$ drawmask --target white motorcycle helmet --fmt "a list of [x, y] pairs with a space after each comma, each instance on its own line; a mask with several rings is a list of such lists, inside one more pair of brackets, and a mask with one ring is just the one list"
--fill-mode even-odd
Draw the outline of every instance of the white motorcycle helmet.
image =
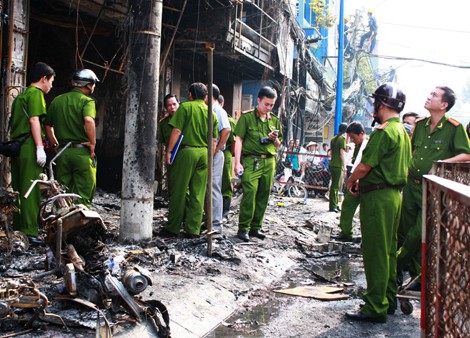
[[78, 71], [73, 74], [72, 83], [73, 86], [78, 87], [83, 87], [87, 85], [88, 84], [95, 84], [100, 81], [99, 80], [95, 73], [92, 70], [88, 69], [83, 69]]

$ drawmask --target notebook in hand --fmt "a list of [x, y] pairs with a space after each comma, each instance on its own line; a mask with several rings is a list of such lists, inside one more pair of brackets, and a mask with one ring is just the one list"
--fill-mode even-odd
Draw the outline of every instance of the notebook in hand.
[[173, 163], [180, 146], [183, 138], [185, 136], [182, 134], [181, 133], [176, 143], [171, 152], [170, 161], [170, 166]]

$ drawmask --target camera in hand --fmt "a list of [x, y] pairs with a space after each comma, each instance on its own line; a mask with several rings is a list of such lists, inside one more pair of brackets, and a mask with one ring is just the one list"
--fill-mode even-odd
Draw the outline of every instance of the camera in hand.
[[260, 143], [263, 144], [268, 144], [274, 142], [268, 137], [260, 137]]

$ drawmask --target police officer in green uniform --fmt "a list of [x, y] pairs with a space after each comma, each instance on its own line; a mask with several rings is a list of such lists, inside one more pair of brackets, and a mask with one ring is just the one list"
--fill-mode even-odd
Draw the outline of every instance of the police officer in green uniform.
[[374, 121], [382, 123], [371, 135], [368, 143], [363, 152], [361, 163], [357, 166], [347, 182], [347, 187], [353, 195], [357, 195], [357, 187], [360, 193], [360, 215], [362, 239], [362, 252], [367, 285], [363, 298], [365, 302], [359, 311], [346, 312], [346, 317], [354, 320], [386, 323], [387, 314], [393, 314], [396, 309], [396, 266], [397, 232], [400, 217], [401, 201], [401, 190], [407, 181], [407, 168], [411, 159], [411, 147], [410, 140], [404, 127], [400, 122], [399, 113], [403, 110], [406, 96], [395, 83], [387, 83], [380, 86], [373, 95], [374, 99]]
[[[341, 230], [340, 235], [335, 239], [343, 241], [352, 241], [353, 231], [353, 219], [360, 202], [360, 197], [352, 195], [347, 189], [342, 207], [339, 226]], [[359, 122], [353, 122], [347, 127], [346, 132], [351, 140], [355, 145], [352, 160], [354, 164], [351, 173], [352, 173], [362, 159], [362, 151], [367, 144], [366, 136], [364, 126]]]
[[23, 141], [19, 156], [11, 159], [12, 188], [19, 193], [18, 202], [18, 212], [13, 215], [13, 226], [15, 230], [21, 231], [27, 235], [31, 244], [35, 245], [41, 243], [38, 238], [38, 217], [41, 200], [39, 187], [36, 185], [27, 199], [23, 198], [31, 185], [31, 181], [38, 179], [46, 162], [46, 155], [44, 149], [42, 123], [46, 115], [46, 104], [43, 96], [51, 90], [55, 75], [54, 69], [42, 62], [34, 65], [31, 75], [31, 84], [23, 93], [19, 94], [12, 104], [11, 119], [11, 139]]
[[334, 137], [332, 139], [330, 143], [331, 154], [331, 159], [329, 162], [329, 169], [331, 177], [331, 181], [329, 195], [329, 210], [333, 212], [339, 212], [338, 202], [338, 196], [340, 187], [343, 180], [343, 175], [346, 171], [345, 151], [346, 147], [346, 141], [343, 135], [347, 128], [347, 123], [341, 123], [339, 127], [339, 133]]
[[169, 124], [170, 119], [171, 119], [177, 110], [179, 106], [179, 101], [177, 96], [173, 94], [169, 94], [164, 97], [164, 105], [167, 113], [160, 119], [159, 124], [159, 130], [158, 139], [160, 144], [166, 147], [168, 144], [172, 130], [173, 129]]
[[100, 81], [95, 73], [88, 69], [83, 69], [73, 73], [72, 82], [73, 88], [70, 92], [60, 95], [53, 100], [48, 110], [45, 126], [48, 138], [58, 149], [71, 142], [71, 146], [65, 150], [57, 160], [57, 180], [72, 192], [81, 196], [76, 202], [90, 208], [96, 189], [96, 158], [95, 154], [96, 138], [96, 130], [95, 123], [96, 113], [95, 100], [90, 96], [94, 91], [96, 83]]
[[[404, 267], [408, 266], [412, 280], [421, 273], [421, 261], [420, 256], [421, 252], [422, 206], [422, 176], [430, 172], [433, 161], [442, 160], [453, 162], [470, 161], [470, 146], [468, 137], [462, 124], [456, 120], [447, 116], [446, 112], [452, 108], [455, 102], [455, 93], [449, 88], [444, 86], [435, 88], [428, 97], [424, 106], [430, 112], [430, 117], [417, 119], [411, 140], [413, 152], [413, 156], [408, 169], [408, 181], [403, 192], [403, 203], [400, 224], [398, 234], [398, 243], [399, 247], [397, 260], [398, 266], [399, 283], [402, 282], [400, 274]], [[410, 288], [420, 290], [420, 285], [419, 281]]]
[[[170, 165], [171, 153], [182, 133], [182, 141], [169, 173], [169, 214], [167, 223], [159, 234], [162, 237], [178, 237], [182, 222], [184, 222], [185, 237], [198, 237], [200, 233], [207, 182], [208, 166], [207, 142], [208, 134], [208, 108], [204, 101], [207, 94], [207, 87], [202, 83], [197, 82], [190, 85], [189, 90], [189, 101], [181, 104], [168, 124], [173, 128], [168, 145], [166, 157], [166, 163]], [[218, 120], [213, 112], [213, 136], [214, 150], [216, 140], [218, 136]], [[186, 202], [186, 195], [189, 190], [189, 195]]]
[[273, 88], [266, 86], [259, 90], [257, 101], [258, 107], [252, 111], [242, 115], [238, 121], [235, 130], [236, 139], [235, 150], [235, 172], [241, 175], [241, 180], [243, 195], [240, 206], [238, 238], [246, 241], [250, 241], [250, 236], [264, 239], [265, 235], [260, 232], [272, 185], [276, 163], [275, 158], [277, 147], [281, 146], [282, 134], [279, 119], [271, 114], [271, 110], [274, 106], [278, 94]]
[[[162, 151], [166, 150], [170, 137], [173, 128], [169, 125], [169, 121], [176, 112], [179, 106], [179, 101], [176, 95], [172, 94], [167, 94], [164, 98], [164, 106], [166, 110], [166, 114], [159, 120], [158, 137], [158, 142], [161, 147]], [[159, 163], [158, 164], [159, 172], [162, 173], [166, 172], [167, 180], [169, 175], [169, 171], [171, 166], [165, 166], [165, 170], [162, 169]], [[159, 176], [159, 183], [162, 183], [162, 178], [163, 177]]]
[[223, 217], [227, 218], [230, 208], [231, 201], [233, 194], [232, 180], [233, 168], [233, 158], [235, 142], [235, 136], [234, 132], [236, 125], [235, 121], [232, 116], [227, 116], [231, 127], [231, 132], [226, 144], [224, 152], [224, 163], [222, 181], [223, 210]]

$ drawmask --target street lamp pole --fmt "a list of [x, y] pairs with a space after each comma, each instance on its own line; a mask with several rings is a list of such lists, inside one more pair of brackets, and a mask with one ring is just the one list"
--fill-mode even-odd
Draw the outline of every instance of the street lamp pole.
[[344, 52], [344, 0], [340, 0], [340, 12], [338, 32], [339, 40], [337, 71], [336, 99], [335, 114], [334, 134], [336, 135], [339, 130], [339, 126], [342, 122], [342, 102], [343, 80], [343, 74]]

